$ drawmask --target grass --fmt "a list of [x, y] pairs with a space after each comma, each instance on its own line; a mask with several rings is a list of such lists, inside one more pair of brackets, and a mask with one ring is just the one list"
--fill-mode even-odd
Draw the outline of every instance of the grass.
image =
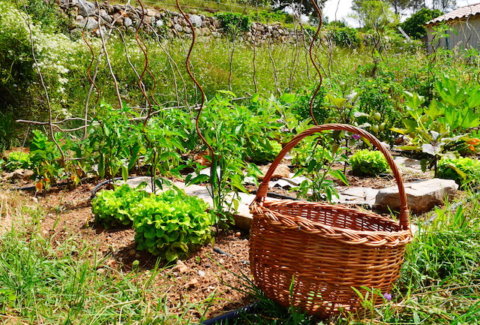
[[202, 315], [206, 309], [206, 305], [198, 304], [193, 306], [187, 303], [181, 306], [172, 306], [167, 300], [166, 293], [160, 291], [150, 284], [162, 270], [157, 266], [150, 270], [123, 272], [106, 265], [106, 257], [96, 255], [96, 248], [73, 235], [64, 240], [58, 241], [42, 233], [40, 227], [44, 213], [39, 207], [27, 207], [27, 201], [23, 198], [22, 205], [18, 205], [11, 199], [3, 201], [1, 212], [10, 211], [14, 220], [24, 219], [24, 222], [17, 222], [14, 227], [0, 237], [0, 321], [13, 323], [72, 324], [136, 323], [141, 324], [187, 324], [193, 310]]
[[[261, 5], [256, 5], [234, 0], [179, 0], [180, 5], [186, 12], [193, 13], [201, 13], [211, 15], [212, 13], [225, 11], [230, 12], [234, 12], [246, 14], [256, 13], [260, 10], [270, 9], [269, 8]], [[167, 9], [174, 11], [178, 11], [176, 4], [176, 0], [146, 0], [145, 4], [156, 8]], [[121, 3], [121, 1], [115, 1]]]
[[[2, 219], [7, 212], [18, 222], [0, 237], [0, 321], [52, 324], [60, 323], [77, 324], [129, 323], [152, 324], [187, 324], [193, 311], [201, 315], [209, 308], [207, 304], [185, 304], [181, 306], [170, 306], [164, 294], [151, 285], [152, 281], [163, 272], [158, 266], [150, 270], [136, 270], [125, 272], [105, 265], [106, 257], [96, 255], [95, 247], [72, 235], [60, 241], [42, 233], [40, 227], [44, 213], [37, 205], [31, 204], [23, 198], [9, 196], [8, 200], [2, 200]], [[435, 211], [436, 217], [433, 222], [428, 223], [430, 214], [418, 221], [420, 227], [414, 241], [408, 248], [401, 278], [393, 292], [393, 299], [382, 306], [373, 307], [365, 300], [366, 313], [354, 315], [344, 315], [333, 320], [337, 324], [476, 324], [480, 316], [480, 225], [478, 213], [480, 204], [478, 196], [468, 202], [454, 207], [448, 205]], [[263, 296], [249, 281], [245, 279], [245, 287], [239, 289], [249, 291], [259, 303], [259, 312], [254, 315], [242, 315], [236, 324], [308, 324], [320, 322], [295, 310], [282, 308]]]

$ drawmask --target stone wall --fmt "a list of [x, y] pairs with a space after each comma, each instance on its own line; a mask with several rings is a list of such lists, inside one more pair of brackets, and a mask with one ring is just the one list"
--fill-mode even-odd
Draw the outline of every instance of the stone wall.
[[[72, 32], [85, 30], [97, 34], [102, 30], [116, 28], [127, 30], [134, 32], [137, 28], [143, 18], [142, 29], [147, 32], [152, 33], [156, 33], [161, 36], [170, 38], [175, 37], [188, 37], [192, 32], [187, 22], [180, 13], [166, 10], [160, 10], [149, 8], [141, 8], [128, 5], [111, 5], [107, 3], [100, 3], [98, 9], [95, 3], [90, 2], [86, 0], [61, 0], [61, 7], [75, 22]], [[302, 36], [302, 33], [285, 28], [280, 25], [268, 25], [257, 23], [253, 23], [249, 31], [240, 35], [240, 38], [249, 41], [255, 41], [259, 42], [269, 40], [280, 42], [293, 41], [298, 36]], [[197, 36], [221, 37], [224, 33], [220, 22], [217, 18], [194, 14], [190, 14], [189, 18], [196, 29]]]

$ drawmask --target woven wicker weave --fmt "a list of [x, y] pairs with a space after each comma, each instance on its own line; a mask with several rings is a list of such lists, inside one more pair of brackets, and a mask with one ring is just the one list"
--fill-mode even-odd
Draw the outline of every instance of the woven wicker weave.
[[[354, 288], [365, 294], [365, 287], [378, 289], [381, 293], [389, 292], [393, 283], [398, 277], [404, 254], [406, 244], [410, 242], [412, 237], [409, 227], [407, 201], [402, 178], [388, 150], [372, 134], [353, 126], [337, 124], [329, 124], [314, 127], [300, 134], [287, 144], [272, 164], [261, 184], [251, 208], [253, 219], [250, 238], [250, 262], [255, 284], [270, 298], [285, 306], [295, 306], [309, 313], [325, 317], [344, 311], [354, 311], [362, 305], [360, 299]], [[299, 141], [308, 136], [325, 130], [342, 130], [357, 134], [368, 140], [384, 154], [395, 176], [399, 190], [401, 205], [399, 223], [376, 214], [338, 205], [296, 201], [265, 201], [269, 182], [274, 171], [283, 158]], [[379, 304], [382, 300], [381, 295], [372, 298]]]

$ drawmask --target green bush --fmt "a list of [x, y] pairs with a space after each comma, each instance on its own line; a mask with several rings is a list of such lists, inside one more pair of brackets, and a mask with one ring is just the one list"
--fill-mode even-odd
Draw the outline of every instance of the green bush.
[[31, 168], [31, 164], [30, 157], [29, 153], [19, 151], [15, 151], [8, 154], [4, 168], [5, 170], [9, 171], [13, 171], [17, 169], [27, 169]]
[[440, 10], [436, 9], [423, 8], [415, 13], [407, 19], [401, 24], [401, 28], [411, 37], [417, 39], [421, 39], [426, 37], [426, 33], [425, 24], [429, 21], [443, 14]]
[[108, 228], [115, 226], [128, 226], [132, 224], [133, 220], [132, 210], [141, 200], [149, 195], [147, 192], [132, 188], [125, 184], [113, 190], [103, 190], [92, 200], [92, 211], [95, 217], [96, 222]]
[[480, 161], [475, 159], [467, 158], [460, 158], [458, 159], [441, 159], [438, 164], [437, 176], [441, 178], [447, 179], [451, 179], [456, 181], [456, 183], [464, 187], [468, 184], [472, 184], [474, 185], [480, 183]]
[[242, 14], [236, 13], [227, 12], [225, 13], [220, 13], [215, 16], [220, 22], [223, 29], [224, 27], [225, 32], [230, 33], [245, 32], [249, 31], [251, 23], [250, 17]]
[[387, 171], [388, 167], [388, 163], [382, 153], [378, 151], [360, 150], [351, 156], [349, 161], [352, 168], [352, 172], [356, 175], [363, 176], [376, 176]]
[[342, 47], [351, 48], [357, 48], [360, 44], [360, 38], [356, 29], [348, 27], [334, 27], [329, 29], [328, 33], [328, 37], [332, 40], [335, 45]]
[[132, 212], [134, 217], [135, 240], [137, 244], [137, 248], [141, 250], [146, 250], [152, 254], [156, 255], [167, 261], [173, 261], [188, 254], [195, 246], [206, 243], [211, 238], [211, 227], [214, 223], [214, 217], [206, 211], [208, 207], [202, 200], [195, 197], [187, 196], [183, 191], [177, 190], [169, 190], [157, 196], [152, 196], [145, 198], [132, 208]]
[[250, 146], [247, 151], [247, 154], [251, 162], [259, 163], [270, 162], [275, 159], [282, 149], [282, 147], [279, 143], [272, 140], [267, 140], [262, 143], [255, 143]]

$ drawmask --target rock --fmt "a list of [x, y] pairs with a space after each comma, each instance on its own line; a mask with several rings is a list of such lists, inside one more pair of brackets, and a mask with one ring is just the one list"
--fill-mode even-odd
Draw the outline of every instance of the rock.
[[[289, 167], [287, 165], [283, 164], [279, 164], [272, 176], [272, 178], [289, 178], [291, 172]], [[258, 179], [262, 179], [265, 177], [264, 176], [268, 170], [270, 168], [271, 164], [264, 166], [259, 166], [259, 167], [263, 175]]]
[[155, 24], [157, 28], [159, 28], [163, 26], [164, 25], [164, 21], [162, 19], [158, 19], [160, 20], [157, 20]]
[[184, 31], [183, 30], [182, 26], [178, 25], [180, 24], [176, 24], [172, 27], [174, 27], [174, 30], [180, 33]]
[[376, 197], [379, 191], [380, 190], [376, 189], [365, 187], [350, 187], [339, 191], [339, 198], [334, 200], [335, 203], [366, 206], [370, 207], [374, 206]]
[[24, 169], [18, 169], [14, 171], [13, 172], [4, 174], [4, 178], [7, 180], [13, 181], [18, 180], [27, 180], [33, 176], [34, 175], [33, 171]]
[[102, 14], [102, 9], [100, 12], [100, 16], [102, 19], [103, 20], [109, 24], [110, 24], [114, 21], [113, 20], [112, 16], [111, 16], [107, 14], [108, 13]]
[[185, 288], [189, 289], [192, 288], [193, 288], [198, 285], [198, 280], [194, 278], [195, 279], [190, 280], [185, 286]]
[[152, 22], [153, 18], [149, 16], [145, 16], [143, 19], [143, 24], [148, 25], [152, 25]]
[[189, 268], [185, 265], [183, 261], [179, 260], [177, 260], [176, 265], [177, 266], [173, 267], [172, 271], [181, 273], [185, 273], [188, 272]]
[[95, 18], [91, 17], [87, 17], [81, 21], [75, 23], [82, 29], [91, 30], [96, 29], [99, 27], [99, 23], [98, 22]]
[[198, 15], [194, 15], [196, 14], [189, 16], [190, 21], [194, 27], [201, 27], [203, 22], [202, 18]]
[[125, 27], [129, 27], [132, 26], [133, 22], [132, 19], [131, 19], [128, 17], [127, 16], [124, 20], [124, 25]]
[[394, 160], [400, 167], [404, 167], [414, 169], [421, 171], [422, 170], [421, 163], [419, 160], [398, 156], [394, 158]]
[[159, 16], [160, 12], [159, 11], [155, 9], [152, 9], [148, 8], [150, 9], [146, 9], [146, 14], [151, 17], [154, 17]]
[[204, 27], [204, 28], [201, 29], [201, 32], [203, 36], [207, 36], [211, 34], [211, 32], [209, 28]]
[[269, 186], [272, 187], [282, 188], [288, 190], [292, 188], [292, 183], [288, 181], [283, 179], [278, 179], [280, 180], [270, 182]]
[[[435, 206], [442, 204], [444, 199], [451, 197], [458, 189], [458, 185], [453, 180], [433, 179], [428, 180], [408, 183], [405, 184], [405, 188], [407, 195], [408, 204], [411, 212], [419, 214], [429, 211]], [[379, 191], [376, 197], [374, 207], [383, 210], [389, 209], [398, 210], [400, 205], [398, 189], [396, 185]]]
[[92, 3], [88, 1], [84, 0], [74, 0], [76, 1], [75, 5], [79, 10], [79, 14], [85, 17], [92, 16], [95, 12], [95, 5]]
[[219, 20], [217, 19], [213, 19], [212, 22], [213, 26], [217, 29], [221, 27], [221, 24]]

